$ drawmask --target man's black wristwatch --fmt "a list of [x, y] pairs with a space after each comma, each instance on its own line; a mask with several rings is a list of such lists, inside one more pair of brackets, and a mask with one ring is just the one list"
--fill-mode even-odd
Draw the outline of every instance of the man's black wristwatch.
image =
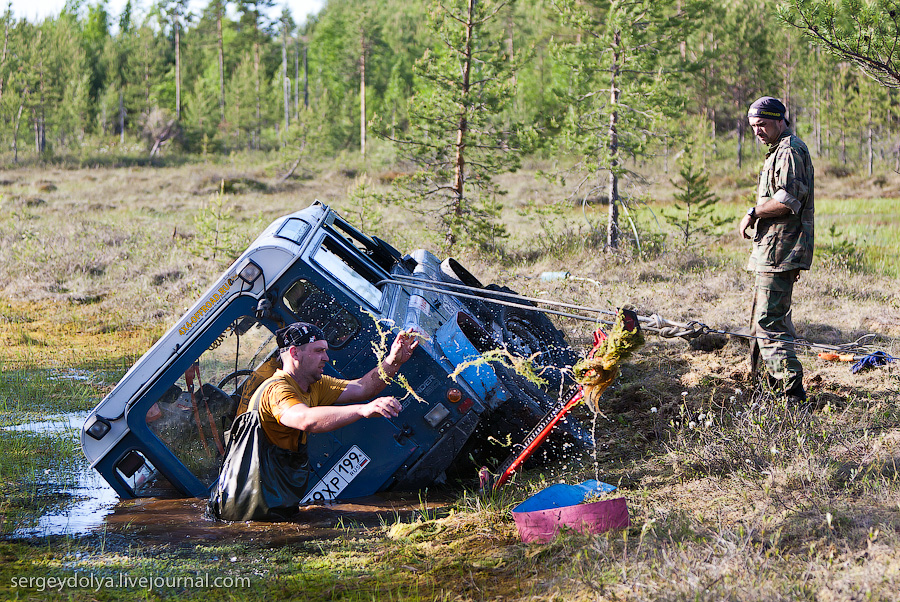
[[756, 206], [752, 207], [747, 211], [747, 215], [753, 220], [757, 220], [756, 211]]

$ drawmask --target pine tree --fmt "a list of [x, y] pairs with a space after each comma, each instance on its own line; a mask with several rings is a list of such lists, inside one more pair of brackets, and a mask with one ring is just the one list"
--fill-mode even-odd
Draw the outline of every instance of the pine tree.
[[778, 6], [778, 14], [785, 23], [799, 30], [804, 35], [836, 56], [854, 63], [886, 87], [900, 87], [900, 63], [896, 62], [896, 49], [900, 41], [900, 10], [893, 0], [874, 0], [864, 2], [860, 0], [790, 0]]
[[[762, 95], [781, 96], [775, 73], [776, 27], [771, 18], [771, 7], [764, 3], [748, 0], [739, 1], [712, 8], [708, 28], [703, 32], [706, 40], [692, 40], [693, 44], [706, 42], [707, 46], [697, 58], [715, 66], [699, 74], [706, 87], [700, 97], [707, 108], [706, 114], [714, 127], [697, 141], [704, 139], [714, 143], [716, 134], [715, 125], [734, 132], [736, 140], [736, 167], [743, 170], [743, 153], [748, 130], [747, 110], [751, 102]], [[753, 141], [752, 132], [749, 138]]]
[[692, 152], [689, 147], [685, 152], [680, 171], [681, 181], [672, 182], [679, 192], [674, 194], [675, 201], [673, 212], [663, 212], [664, 218], [680, 232], [684, 246], [689, 245], [692, 237], [697, 234], [711, 234], [716, 229], [731, 222], [730, 218], [718, 218], [714, 216], [715, 206], [719, 199], [710, 191], [708, 176], [705, 170], [698, 170], [694, 168]]
[[174, 81], [175, 89], [174, 110], [176, 122], [181, 121], [182, 105], [182, 33], [185, 21], [191, 18], [187, 10], [187, 0], [160, 0], [160, 9], [170, 23], [173, 40], [175, 57], [174, 70]]
[[291, 79], [289, 74], [288, 51], [296, 25], [289, 10], [285, 7], [282, 11], [279, 21], [280, 25], [282, 62], [280, 76], [282, 84], [283, 136], [287, 134], [290, 124]]
[[92, 103], [95, 108], [105, 85], [107, 76], [102, 58], [103, 51], [110, 35], [109, 30], [109, 15], [106, 9], [106, 3], [102, 2], [94, 5], [88, 5], [87, 16], [83, 24], [82, 35], [82, 42], [90, 70], [89, 92]]
[[624, 166], [624, 157], [646, 155], [655, 127], [667, 116], [674, 116], [682, 110], [685, 100], [679, 92], [678, 78], [689, 66], [678, 63], [680, 44], [687, 37], [693, 16], [704, 4], [685, 0], [677, 4], [670, 0], [561, 0], [557, 4], [563, 24], [572, 29], [576, 35], [573, 40], [559, 46], [560, 57], [572, 72], [566, 88], [557, 91], [567, 99], [562, 104], [571, 107], [563, 119], [562, 148], [580, 160], [575, 169], [582, 174], [574, 194], [588, 198], [605, 189], [609, 208], [608, 214], [606, 248], [612, 250], [619, 247], [620, 179], [628, 173]]
[[13, 152], [13, 162], [18, 162], [20, 134], [24, 118], [26, 122], [34, 101], [33, 96], [37, 86], [36, 59], [40, 52], [41, 31], [23, 20], [15, 23], [9, 17], [7, 33], [8, 48], [4, 63], [5, 73], [0, 72], [0, 76], [3, 80], [3, 95], [0, 99], [0, 105], [6, 132], [10, 139]]
[[238, 0], [236, 4], [240, 19], [240, 32], [250, 47], [253, 67], [253, 97], [254, 115], [251, 144], [254, 149], [259, 149], [260, 145], [262, 125], [263, 82], [267, 79], [263, 62], [264, 45], [268, 39], [268, 25], [263, 14], [263, 10], [274, 6], [273, 0]]
[[[400, 153], [410, 159], [416, 167], [414, 174], [394, 182], [403, 188], [401, 196], [437, 216], [448, 250], [461, 243], [490, 248], [506, 231], [497, 221], [501, 191], [493, 179], [496, 174], [517, 169], [520, 159], [516, 128], [505, 129], [498, 116], [509, 106], [514, 97], [512, 70], [504, 42], [493, 27], [506, 2], [456, 0], [434, 5], [432, 15], [434, 32], [439, 41], [416, 65], [416, 91], [409, 103], [409, 129], [406, 137], [393, 139]], [[385, 127], [381, 126], [381, 136], [388, 137]]]

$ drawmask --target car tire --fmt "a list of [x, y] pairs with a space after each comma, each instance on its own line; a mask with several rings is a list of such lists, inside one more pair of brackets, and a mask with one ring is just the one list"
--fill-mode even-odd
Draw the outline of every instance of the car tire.
[[569, 345], [561, 333], [544, 314], [538, 311], [521, 308], [506, 307], [503, 317], [503, 341], [509, 351], [515, 356], [524, 358], [533, 357], [533, 363], [540, 377], [548, 383], [542, 387], [544, 392], [556, 398], [566, 389], [574, 384], [571, 368], [579, 360], [579, 356]]

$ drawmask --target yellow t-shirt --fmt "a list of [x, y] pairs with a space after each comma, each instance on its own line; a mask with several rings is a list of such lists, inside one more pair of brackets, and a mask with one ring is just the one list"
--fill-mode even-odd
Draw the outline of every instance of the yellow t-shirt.
[[293, 451], [298, 451], [301, 445], [306, 445], [307, 432], [281, 424], [280, 417], [287, 409], [301, 402], [310, 407], [334, 405], [347, 386], [348, 381], [325, 375], [318, 381], [311, 385], [308, 393], [301, 392], [294, 378], [279, 368], [274, 375], [261, 385], [256, 394], [261, 396], [259, 403], [259, 413], [261, 425], [269, 441], [275, 445]]

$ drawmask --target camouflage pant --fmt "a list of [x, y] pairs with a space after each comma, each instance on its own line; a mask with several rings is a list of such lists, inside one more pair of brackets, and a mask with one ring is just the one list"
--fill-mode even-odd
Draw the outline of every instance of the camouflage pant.
[[793, 286], [799, 274], [799, 269], [786, 272], [772, 273], [759, 272], [756, 276], [755, 290], [752, 313], [751, 335], [764, 338], [755, 339], [751, 347], [751, 362], [753, 373], [757, 374], [759, 357], [763, 360], [770, 381], [786, 394], [806, 398], [802, 383], [803, 371], [802, 366], [796, 355], [793, 342], [796, 336], [791, 317], [791, 306]]

